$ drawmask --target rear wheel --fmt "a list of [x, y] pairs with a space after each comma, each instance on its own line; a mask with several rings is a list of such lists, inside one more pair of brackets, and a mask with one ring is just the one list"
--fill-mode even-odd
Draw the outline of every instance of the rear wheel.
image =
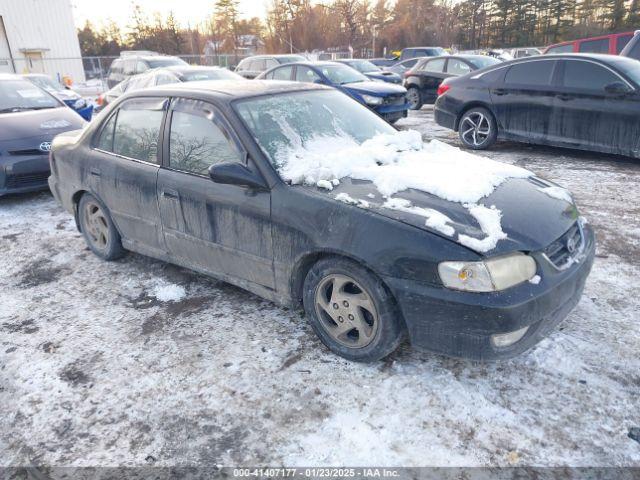
[[305, 280], [303, 304], [308, 318], [314, 330], [324, 344], [335, 353], [350, 360], [366, 362], [378, 360], [392, 353], [401, 342], [403, 331], [402, 323], [394, 300], [380, 280], [364, 268], [349, 260], [338, 258], [329, 258], [320, 261], [310, 270]]
[[409, 108], [412, 110], [419, 110], [423, 106], [423, 102], [421, 96], [420, 90], [416, 87], [408, 87], [406, 97], [409, 104]]
[[493, 145], [497, 138], [497, 125], [493, 114], [487, 109], [480, 107], [475, 107], [464, 113], [460, 121], [459, 128], [459, 137], [463, 144], [468, 148], [476, 150], [481, 150], [486, 149]]
[[114, 260], [123, 256], [125, 251], [122, 245], [120, 236], [105, 206], [96, 198], [92, 195], [87, 193], [82, 196], [78, 205], [78, 215], [81, 231], [87, 244], [96, 255], [105, 260]]

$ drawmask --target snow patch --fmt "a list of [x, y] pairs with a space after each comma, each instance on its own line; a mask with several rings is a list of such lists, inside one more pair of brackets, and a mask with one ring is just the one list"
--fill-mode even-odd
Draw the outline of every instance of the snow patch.
[[186, 292], [184, 287], [174, 284], [163, 284], [165, 285], [160, 285], [154, 288], [153, 294], [159, 301], [164, 302], [177, 302], [182, 300], [186, 296]]
[[501, 184], [509, 178], [524, 178], [534, 175], [527, 170], [474, 155], [436, 140], [424, 144], [419, 132], [409, 130], [388, 134], [381, 134], [359, 144], [354, 139], [344, 136], [331, 137], [317, 136], [305, 142], [294, 142], [293, 146], [281, 149], [276, 162], [284, 179], [294, 184], [317, 185], [319, 181], [346, 177], [373, 182], [383, 196], [391, 196], [396, 193], [411, 188], [427, 192], [447, 200], [462, 203], [477, 203], [480, 199], [489, 195]]
[[540, 283], [541, 279], [542, 278], [538, 275], [534, 275], [529, 281], [529, 283], [536, 285]]
[[540, 192], [541, 191], [550, 197], [556, 199], [568, 202], [568, 203], [572, 204], [574, 203], [573, 198], [568, 190], [558, 186], [551, 186], [549, 187], [539, 188]]
[[398, 198], [389, 198], [383, 205], [383, 207], [425, 217], [427, 226], [448, 236], [454, 236], [455, 230], [452, 226], [447, 224], [454, 223], [450, 218], [437, 210], [424, 208], [413, 206], [409, 200]]
[[362, 208], [369, 208], [370, 204], [367, 201], [359, 199], [355, 199], [346, 193], [341, 193], [335, 196], [336, 200], [349, 204], [361, 207]]
[[333, 190], [333, 183], [327, 180], [319, 180], [316, 185], [320, 188], [322, 188], [330, 191]]
[[501, 211], [492, 206], [489, 208], [483, 205], [470, 205], [466, 206], [471, 214], [478, 222], [482, 230], [487, 236], [483, 239], [478, 239], [462, 234], [458, 234], [458, 240], [461, 244], [479, 252], [486, 252], [491, 250], [496, 247], [498, 241], [507, 238], [507, 234], [501, 229]]

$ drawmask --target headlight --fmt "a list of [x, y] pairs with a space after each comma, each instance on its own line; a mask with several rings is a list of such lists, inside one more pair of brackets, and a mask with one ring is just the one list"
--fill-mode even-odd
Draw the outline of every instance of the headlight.
[[517, 253], [485, 260], [481, 262], [443, 262], [439, 264], [438, 269], [441, 280], [446, 287], [458, 290], [477, 292], [489, 292], [503, 290], [529, 280], [535, 276], [537, 267], [534, 259], [528, 255]]
[[369, 95], [362, 95], [362, 97], [366, 104], [371, 105], [378, 105], [382, 104], [383, 100], [383, 98]]
[[74, 108], [78, 109], [83, 108], [86, 106], [86, 100], [82, 98], [79, 98], [74, 104]]

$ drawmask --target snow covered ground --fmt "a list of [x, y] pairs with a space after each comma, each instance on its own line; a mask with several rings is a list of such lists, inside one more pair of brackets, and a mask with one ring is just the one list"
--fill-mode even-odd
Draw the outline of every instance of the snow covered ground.
[[[558, 330], [533, 350], [511, 361], [484, 365], [416, 352], [405, 346], [388, 360], [369, 365], [354, 364], [333, 355], [320, 344], [300, 313], [281, 309], [244, 291], [173, 266], [132, 254], [115, 263], [103, 263], [88, 251], [70, 216], [59, 208], [48, 193], [0, 199], [0, 466], [29, 464], [89, 466], [142, 465], [246, 465], [509, 466], [640, 466], [640, 443], [628, 437], [631, 428], [640, 426], [640, 299], [637, 293], [640, 275], [640, 161], [558, 149], [502, 143], [484, 156], [526, 168], [569, 188], [599, 236], [598, 255], [582, 301]], [[456, 134], [435, 126], [428, 106], [400, 122], [400, 126], [420, 130], [425, 136], [457, 145]]]

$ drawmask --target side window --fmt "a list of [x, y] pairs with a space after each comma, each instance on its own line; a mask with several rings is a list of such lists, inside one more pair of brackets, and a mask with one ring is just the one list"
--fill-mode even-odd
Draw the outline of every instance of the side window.
[[447, 73], [455, 75], [464, 75], [471, 72], [471, 67], [464, 62], [458, 59], [449, 59], [447, 66]]
[[274, 78], [274, 73], [273, 71], [266, 74], [265, 73], [264, 79], [269, 80], [275, 79]]
[[252, 61], [250, 70], [255, 71], [262, 71], [266, 70], [266, 63], [264, 59], [256, 59]]
[[274, 70], [272, 73], [273, 73], [272, 79], [275, 80], [284, 80], [286, 81], [291, 80], [292, 67], [290, 66], [286, 66]]
[[442, 58], [429, 61], [423, 66], [422, 70], [426, 72], [441, 73], [443, 72], [446, 59]]
[[279, 64], [275, 59], [269, 58], [265, 60], [265, 69], [269, 69], [278, 66]]
[[418, 61], [417, 58], [413, 58], [415, 59], [411, 59], [402, 63], [403, 66], [408, 69], [412, 68], [417, 62]]
[[141, 73], [147, 71], [149, 68], [145, 61], [138, 61], [136, 65], [136, 71], [137, 73]]
[[310, 68], [305, 66], [298, 66], [296, 70], [296, 81], [301, 82], [305, 82], [312, 83], [322, 78]]
[[505, 84], [511, 84], [522, 85], [538, 87], [550, 85], [555, 63], [555, 60], [547, 60], [545, 61], [529, 61], [511, 66], [505, 76]]
[[204, 112], [190, 112], [174, 111], [172, 115], [169, 145], [169, 166], [174, 169], [196, 174], [207, 175], [209, 167], [214, 164], [224, 162], [242, 162], [241, 154], [222, 129]]
[[559, 45], [554, 47], [550, 47], [546, 52], [546, 54], [550, 54], [569, 53], [573, 52], [573, 44], [567, 44], [563, 45]]
[[629, 42], [633, 36], [632, 34], [626, 34], [628, 35], [624, 35], [617, 37], [616, 44], [616, 53], [619, 54]]
[[123, 68], [123, 73], [126, 75], [131, 75], [135, 74], [135, 68], [136, 64], [135, 60], [126, 60], [122, 63], [124, 63]]
[[246, 60], [242, 60], [238, 65], [237, 70], [240, 71], [244, 71], [248, 70], [248, 67], [250, 63], [251, 62], [245, 59]]
[[113, 151], [113, 145], [114, 133], [117, 115], [117, 111], [116, 113], [112, 115], [105, 125], [103, 127], [100, 133], [100, 136], [96, 144], [96, 148], [106, 151], [111, 152]]
[[637, 59], [635, 60], [640, 60], [640, 39], [637, 39], [633, 45], [627, 53], [627, 56], [630, 58]]
[[620, 78], [612, 72], [602, 66], [589, 62], [588, 61], [565, 61], [564, 75], [563, 82], [563, 86], [567, 88], [594, 91], [601, 93], [606, 85], [616, 82], [621, 82]]
[[163, 108], [165, 101], [158, 99], [147, 99], [139, 101], [135, 100], [124, 103], [118, 111], [114, 135], [112, 152], [121, 155], [146, 162], [159, 163], [157, 154], [158, 150], [158, 140], [164, 112]]
[[609, 53], [609, 48], [610, 38], [605, 38], [603, 39], [591, 40], [583, 41], [579, 43], [578, 51], [582, 53]]
[[111, 66], [111, 72], [114, 73], [121, 73], [122, 71], [122, 61], [118, 59], [117, 59], [115, 60], [114, 60]]
[[163, 73], [157, 75], [155, 81], [155, 85], [164, 85], [173, 83], [177, 83], [179, 80], [175, 77], [171, 75]]

